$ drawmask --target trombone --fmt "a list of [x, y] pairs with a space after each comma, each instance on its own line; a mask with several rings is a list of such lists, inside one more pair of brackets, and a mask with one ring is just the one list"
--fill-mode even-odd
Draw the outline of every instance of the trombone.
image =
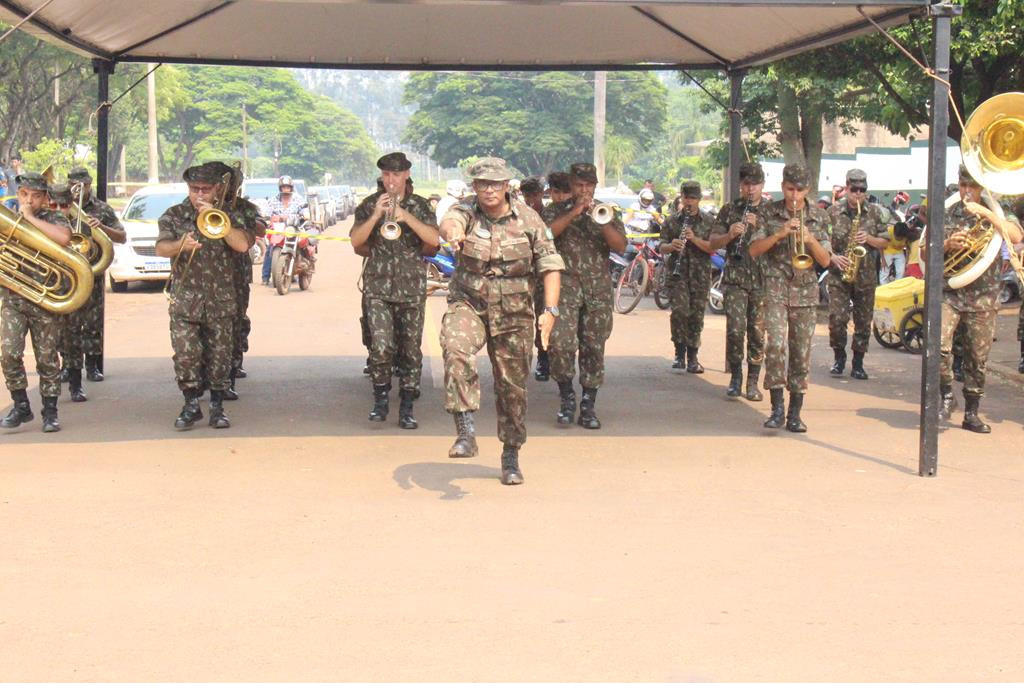
[[[231, 173], [226, 173], [221, 178], [220, 189], [214, 199], [213, 206], [202, 209], [198, 214], [196, 220], [196, 228], [200, 235], [210, 240], [220, 240], [225, 238], [232, 228], [231, 220], [224, 208], [231, 183]], [[184, 238], [195, 233], [189, 231], [183, 236], [178, 250], [172, 262], [171, 272], [164, 289], [164, 294], [171, 303], [175, 300], [173, 293], [174, 272], [181, 257], [184, 246]], [[182, 278], [186, 277], [189, 271], [197, 249], [191, 249], [183, 270]], [[230, 203], [234, 205], [235, 198]]]
[[805, 239], [806, 229], [804, 222], [804, 212], [802, 207], [797, 212], [797, 216], [799, 223], [799, 228], [797, 232], [790, 234], [790, 248], [792, 268], [799, 270], [805, 270], [811, 268], [814, 261], [810, 254], [806, 251]]
[[[93, 275], [97, 277], [101, 276], [111, 264], [114, 256], [112, 242], [103, 230], [99, 221], [86, 213], [83, 209], [84, 194], [82, 181], [71, 184], [70, 191], [76, 202], [69, 207], [69, 213], [74, 222], [69, 248], [77, 252], [89, 261]], [[85, 235], [82, 229], [83, 221], [89, 226], [91, 235]]]

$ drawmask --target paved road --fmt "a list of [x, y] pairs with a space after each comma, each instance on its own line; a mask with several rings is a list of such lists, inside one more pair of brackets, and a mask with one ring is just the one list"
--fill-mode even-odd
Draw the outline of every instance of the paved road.
[[234, 428], [176, 434], [170, 427], [181, 403], [172, 378], [165, 302], [157, 287], [108, 296], [108, 380], [88, 385], [89, 403], [60, 403], [64, 432], [43, 436], [36, 424], [0, 438], [0, 668], [3, 680], [673, 680], [1022, 680], [1024, 497], [1019, 384], [995, 378], [983, 407], [994, 433], [980, 437], [953, 427], [941, 435], [940, 476], [927, 480], [916, 476], [919, 357], [874, 349], [868, 357], [869, 383], [828, 377], [829, 350], [819, 328], [804, 437], [762, 430], [767, 405], [725, 400], [724, 319], [708, 315], [701, 377], [669, 372], [668, 315], [645, 302], [630, 316], [618, 316], [609, 348], [609, 381], [598, 402], [605, 428], [597, 433], [555, 426], [556, 387], [531, 382], [530, 440], [523, 452], [524, 487], [500, 486], [489, 368], [482, 362], [486, 402], [479, 418], [483, 453], [476, 461], [452, 462], [445, 457], [453, 429], [442, 408], [437, 331], [444, 305], [440, 296], [429, 300], [424, 388], [417, 433], [366, 421], [370, 401], [358, 331], [357, 260], [343, 242], [325, 242], [312, 290], [282, 297], [258, 285], [254, 290], [252, 347], [240, 401], [228, 406]]

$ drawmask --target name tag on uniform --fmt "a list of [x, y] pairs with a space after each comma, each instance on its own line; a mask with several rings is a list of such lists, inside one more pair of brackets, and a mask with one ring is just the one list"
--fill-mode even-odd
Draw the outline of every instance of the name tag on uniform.
[[482, 239], [491, 239], [491, 232], [485, 228], [478, 226], [474, 230], [475, 235], [476, 235]]

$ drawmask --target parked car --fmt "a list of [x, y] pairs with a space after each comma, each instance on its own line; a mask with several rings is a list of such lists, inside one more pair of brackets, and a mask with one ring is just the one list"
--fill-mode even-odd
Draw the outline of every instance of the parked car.
[[350, 208], [347, 197], [342, 193], [341, 186], [333, 185], [326, 188], [335, 202], [335, 221], [343, 220], [351, 214], [354, 207]]
[[337, 218], [337, 201], [335, 197], [327, 186], [313, 186], [309, 188], [310, 196], [314, 196], [320, 205], [320, 213], [323, 221], [322, 230], [332, 224]]
[[166, 281], [170, 274], [171, 262], [169, 258], [156, 256], [155, 245], [158, 232], [157, 221], [168, 208], [183, 201], [187, 196], [188, 190], [184, 182], [143, 187], [133, 195], [121, 214], [121, 221], [127, 233], [127, 241], [123, 244], [114, 244], [114, 259], [107, 272], [111, 290], [118, 293], [127, 291], [129, 283], [133, 281]]
[[352, 215], [359, 203], [359, 199], [351, 186], [347, 185], [339, 185], [338, 187], [341, 194], [345, 200], [347, 207], [347, 215]]

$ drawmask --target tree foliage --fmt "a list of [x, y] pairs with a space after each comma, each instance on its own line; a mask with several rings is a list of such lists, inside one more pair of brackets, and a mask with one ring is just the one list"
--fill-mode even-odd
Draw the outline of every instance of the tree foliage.
[[[481, 73], [419, 73], [411, 76], [406, 85], [404, 102], [418, 106], [404, 134], [404, 140], [445, 166], [456, 166], [466, 156], [500, 155], [516, 167], [535, 173], [546, 173], [593, 156], [593, 91], [592, 74], [575, 72], [510, 72], [501, 74]], [[615, 141], [620, 150], [627, 143], [640, 150], [664, 132], [666, 89], [653, 74], [623, 73], [608, 77], [607, 94], [608, 128], [623, 142]]]

